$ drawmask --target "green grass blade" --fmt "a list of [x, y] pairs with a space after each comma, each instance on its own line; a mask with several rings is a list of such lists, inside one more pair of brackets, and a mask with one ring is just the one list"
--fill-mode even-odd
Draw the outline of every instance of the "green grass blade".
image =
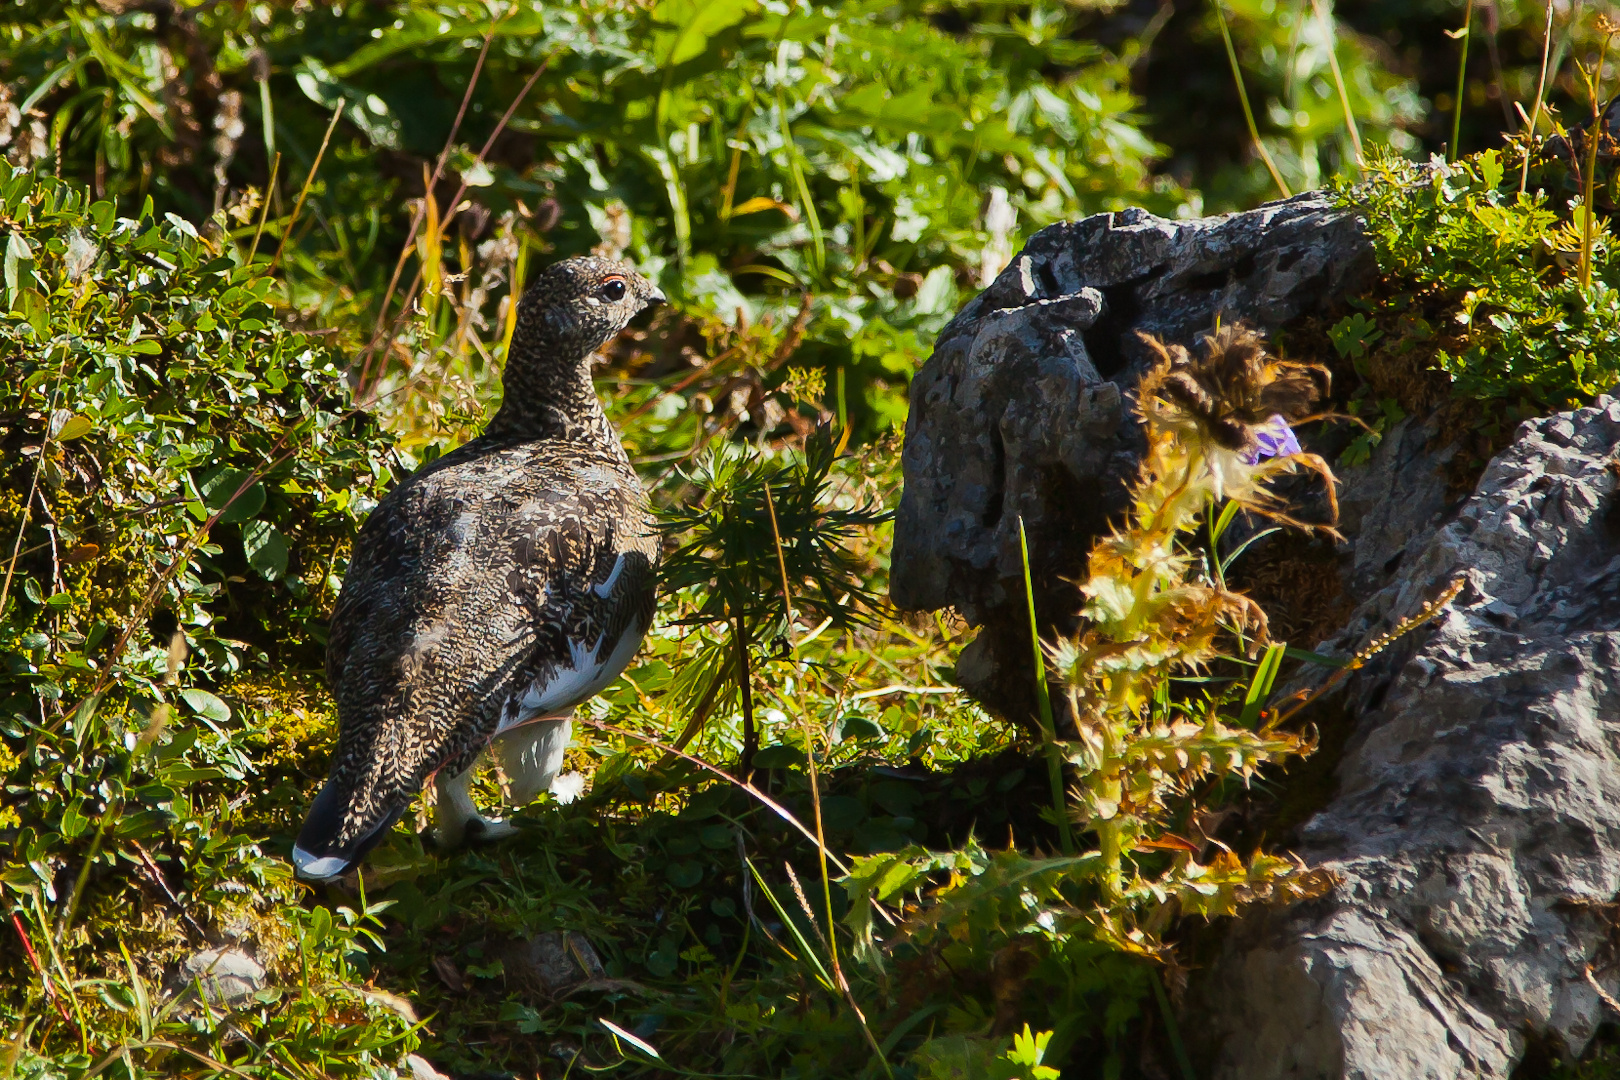
[[811, 946], [751, 860], [746, 861], [754, 880], [801, 950], [801, 957], [813, 975], [824, 988], [837, 996], [839, 992], [833, 980]]
[[1447, 161], [1456, 161], [1459, 155], [1460, 129], [1464, 93], [1466, 86], [1466, 69], [1471, 33], [1471, 20], [1474, 4], [1473, 0], [1467, 0], [1464, 25], [1456, 36], [1460, 39], [1461, 45], [1453, 115], [1453, 123], [1450, 144], [1447, 148]]
[[1197, 1080], [1196, 1074], [1180, 1035], [1179, 1028], [1158, 971], [1153, 971], [1151, 978], [1152, 987], [1164, 1021], [1167, 1040], [1169, 1042], [1183, 1080]]
[[1224, 12], [1224, 0], [1215, 0], [1214, 5], [1223, 41], [1245, 118], [1254, 148], [1262, 160], [1284, 198], [1290, 198], [1292, 194], [1260, 136], [1243, 80], [1241, 70]]
[[1289, 659], [1293, 659], [1337, 669], [1348, 665], [1349, 659], [1335, 657], [1308, 650], [1289, 647], [1284, 649], [1284, 656]]
[[1222, 509], [1220, 514], [1211, 527], [1211, 542], [1218, 542], [1236, 515], [1239, 509], [1238, 503], [1233, 500], [1228, 500]]
[[1257, 724], [1265, 702], [1269, 697], [1286, 649], [1285, 643], [1273, 643], [1266, 650], [1257, 667], [1246, 694], [1244, 706], [1239, 718], [1239, 726], [1252, 729]]
[[1046, 754], [1053, 809], [1059, 826], [1062, 849], [1065, 855], [1074, 855], [1074, 843], [1069, 823], [1063, 787], [1061, 756], [1056, 742], [1055, 723], [1051, 708], [1050, 695], [1035, 610], [1026, 531], [1020, 515], [1019, 524], [1022, 566], [1031, 633], [1038, 708]]
[[1223, 578], [1226, 572], [1237, 558], [1251, 545], [1267, 536], [1282, 531], [1277, 527], [1272, 527], [1259, 532], [1242, 542], [1231, 554], [1220, 560], [1220, 565]]

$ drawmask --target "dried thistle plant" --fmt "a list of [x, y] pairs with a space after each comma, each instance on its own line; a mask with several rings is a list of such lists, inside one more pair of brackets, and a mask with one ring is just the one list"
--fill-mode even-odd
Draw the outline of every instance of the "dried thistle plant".
[[848, 881], [853, 901], [849, 917], [860, 955], [876, 959], [868, 899], [892, 899], [916, 887], [927, 874], [948, 871], [952, 879], [902, 927], [906, 937], [959, 937], [987, 924], [1004, 932], [1083, 933], [1121, 950], [1160, 958], [1166, 952], [1162, 934], [1175, 914], [1222, 915], [1252, 901], [1287, 902], [1324, 893], [1335, 879], [1286, 856], [1257, 852], [1245, 858], [1192, 825], [1196, 842], [1174, 834], [1174, 818], [1185, 809], [1193, 822], [1210, 818], [1191, 794], [1212, 777], [1248, 781], [1261, 767], [1312, 751], [1313, 736], [1284, 730], [1263, 710], [1282, 647], [1268, 648], [1249, 687], [1248, 705], [1230, 692], [1184, 697], [1172, 693], [1171, 677], [1202, 672], [1224, 652], [1254, 655], [1267, 640], [1265, 614], [1251, 599], [1227, 589], [1219, 574], [1205, 575], [1183, 541], [1226, 501], [1280, 523], [1335, 534], [1331, 524], [1306, 525], [1291, 518], [1270, 485], [1279, 476], [1307, 470], [1323, 478], [1335, 521], [1334, 474], [1322, 458], [1301, 451], [1289, 425], [1311, 418], [1329, 383], [1324, 368], [1273, 358], [1253, 331], [1234, 325], [1204, 338], [1197, 353], [1149, 340], [1160, 360], [1141, 382], [1136, 411], [1147, 432], [1147, 447], [1123, 524], [1094, 545], [1084, 585], [1086, 630], [1048, 650], [1079, 735], [1061, 745], [1070, 769], [1067, 808], [1079, 835], [1095, 837], [1095, 850], [1058, 858], [986, 852], [974, 845], [949, 854], [911, 850], [857, 861]]
[[[1104, 905], [1115, 906], [1144, 884], [1126, 881], [1129, 855], [1144, 847], [1162, 850], [1168, 801], [1207, 776], [1232, 776], [1247, 781], [1260, 766], [1311, 751], [1311, 738], [1265, 726], [1250, 730], [1224, 718], [1221, 698], [1173, 702], [1166, 690], [1171, 675], [1203, 670], [1226, 648], [1246, 646], [1251, 655], [1266, 639], [1266, 616], [1252, 600], [1193, 573], [1195, 562], [1177, 541], [1205, 523], [1205, 515], [1225, 500], [1285, 524], [1333, 532], [1331, 525], [1306, 526], [1289, 516], [1269, 485], [1276, 477], [1306, 469], [1323, 477], [1336, 521], [1332, 471], [1318, 455], [1301, 453], [1288, 425], [1311, 418], [1329, 386], [1325, 368], [1273, 358], [1256, 333], [1232, 325], [1204, 338], [1198, 353], [1148, 340], [1160, 359], [1142, 380], [1136, 408], [1149, 442], [1124, 524], [1094, 545], [1084, 586], [1086, 631], [1052, 651], [1080, 735], [1068, 754], [1079, 780], [1070, 790], [1076, 825], [1097, 835]], [[1171, 869], [1151, 884], [1153, 890], [1180, 899], [1183, 910], [1223, 913], [1249, 895], [1308, 886], [1305, 868], [1273, 857], [1245, 862], [1225, 850], [1208, 866], [1196, 862], [1197, 846], [1177, 845]], [[1123, 943], [1133, 938], [1126, 921], [1112, 916], [1099, 927]]]

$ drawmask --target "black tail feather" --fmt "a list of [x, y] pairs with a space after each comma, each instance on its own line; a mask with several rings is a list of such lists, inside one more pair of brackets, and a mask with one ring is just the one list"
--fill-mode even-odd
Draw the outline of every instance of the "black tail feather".
[[295, 843], [292, 856], [298, 876], [309, 880], [324, 881], [333, 879], [352, 870], [387, 833], [407, 809], [404, 803], [394, 808], [370, 829], [347, 843], [339, 842], [339, 837], [345, 816], [347, 797], [333, 778], [327, 781], [312, 804]]

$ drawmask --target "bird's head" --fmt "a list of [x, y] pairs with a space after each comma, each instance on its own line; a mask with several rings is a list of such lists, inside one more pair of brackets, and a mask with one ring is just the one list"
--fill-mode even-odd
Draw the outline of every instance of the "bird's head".
[[634, 317], [650, 306], [666, 302], [662, 291], [626, 264], [602, 257], [586, 256], [563, 260], [546, 267], [522, 296], [503, 376], [503, 404], [484, 432], [493, 438], [537, 438], [591, 423], [592, 414], [603, 424], [590, 374], [590, 355], [624, 329]]
[[513, 345], [514, 356], [526, 349], [545, 350], [551, 361], [578, 362], [622, 331], [637, 314], [666, 300], [662, 290], [626, 264], [594, 255], [564, 259], [545, 268], [521, 297]]

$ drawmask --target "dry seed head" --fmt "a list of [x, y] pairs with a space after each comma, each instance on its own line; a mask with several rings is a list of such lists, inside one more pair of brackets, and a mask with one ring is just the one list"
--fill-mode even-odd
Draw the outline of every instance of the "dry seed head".
[[1159, 355], [1159, 363], [1142, 379], [1140, 401], [1144, 415], [1156, 410], [1156, 419], [1178, 428], [1195, 427], [1206, 439], [1229, 451], [1250, 451], [1259, 444], [1256, 429], [1278, 414], [1292, 423], [1307, 418], [1330, 390], [1331, 376], [1324, 366], [1283, 360], [1270, 356], [1257, 332], [1240, 323], [1225, 326], [1201, 339], [1197, 357], [1180, 345], [1167, 346], [1145, 334], [1142, 339]]

